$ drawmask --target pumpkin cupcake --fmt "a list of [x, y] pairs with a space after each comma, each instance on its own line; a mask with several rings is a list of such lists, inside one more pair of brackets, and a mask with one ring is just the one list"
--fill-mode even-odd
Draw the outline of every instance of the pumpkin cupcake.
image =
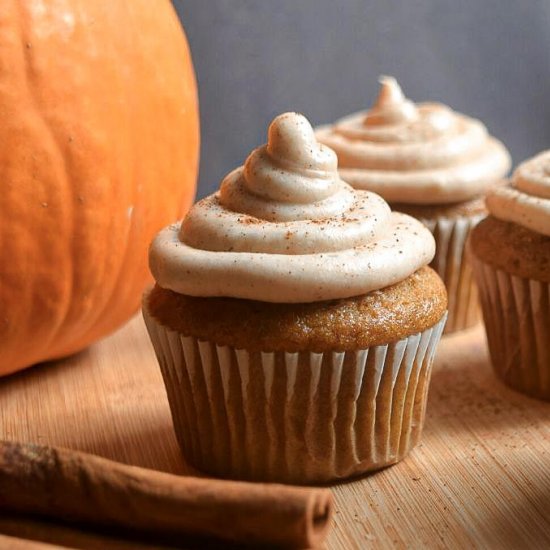
[[487, 196], [487, 204], [490, 215], [477, 226], [472, 233], [470, 246], [476, 278], [478, 283], [490, 354], [494, 369], [499, 377], [512, 388], [535, 397], [550, 400], [550, 149], [521, 164], [515, 171], [510, 186], [497, 188]]
[[405, 98], [395, 78], [382, 77], [379, 95], [373, 107], [367, 111], [358, 112], [317, 130], [317, 138], [337, 152], [340, 176], [357, 189], [374, 191], [388, 201], [393, 209], [413, 216], [429, 227], [436, 239], [436, 253], [431, 265], [444, 280], [449, 296], [449, 316], [445, 331], [449, 333], [472, 326], [480, 319], [477, 292], [464, 245], [470, 231], [486, 214], [483, 197], [489, 187], [497, 183], [509, 171], [510, 159], [508, 152], [500, 142], [490, 136], [482, 123], [452, 110], [440, 103], [424, 103], [416, 104]]
[[188, 461], [202, 471], [222, 477], [300, 483], [326, 482], [370, 471], [399, 461], [417, 443], [422, 427], [432, 360], [446, 319], [446, 293], [441, 279], [428, 267], [435, 250], [432, 234], [417, 220], [391, 211], [385, 200], [371, 192], [355, 190], [339, 178], [335, 152], [317, 142], [309, 122], [297, 113], [285, 113], [270, 124], [267, 144], [253, 151], [244, 165], [226, 176], [219, 191], [197, 203], [182, 222], [163, 229], [150, 247], [150, 267], [158, 285], [144, 297], [144, 316], [163, 373], [178, 440]]

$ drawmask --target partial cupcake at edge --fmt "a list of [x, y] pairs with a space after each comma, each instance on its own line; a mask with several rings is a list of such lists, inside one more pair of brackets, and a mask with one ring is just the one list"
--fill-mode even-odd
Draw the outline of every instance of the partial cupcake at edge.
[[533, 397], [550, 400], [550, 149], [520, 164], [514, 173], [509, 185], [497, 188], [489, 194], [486, 201], [490, 215], [477, 226], [472, 233], [470, 245], [476, 278], [478, 283], [492, 365], [498, 376], [510, 387]]
[[303, 115], [288, 113], [278, 116], [269, 127], [267, 144], [253, 151], [244, 164], [225, 177], [218, 192], [198, 202], [183, 221], [161, 230], [150, 249], [150, 265], [157, 284], [144, 298], [144, 316], [163, 373], [178, 440], [188, 461], [202, 471], [222, 477], [300, 483], [326, 482], [368, 472], [399, 461], [418, 442], [423, 424], [432, 360], [445, 323], [447, 302], [445, 288], [439, 276], [428, 266], [436, 250], [433, 236], [420, 222], [404, 214], [394, 213], [381, 197], [369, 191], [357, 191], [339, 178], [335, 152], [316, 141], [312, 127]]
[[444, 280], [448, 292], [449, 314], [445, 332], [450, 333], [473, 326], [480, 320], [478, 296], [465, 244], [471, 230], [487, 213], [483, 200], [485, 193], [506, 175], [510, 167], [510, 156], [501, 142], [489, 135], [485, 126], [479, 121], [459, 113], [440, 103], [414, 103], [405, 97], [395, 79], [391, 77], [381, 77], [379, 95], [371, 109], [352, 114], [332, 124], [319, 127], [316, 133], [318, 139], [337, 153], [341, 178], [357, 189], [375, 191], [391, 204], [392, 209], [409, 214], [422, 221], [433, 232], [436, 242], [436, 253], [431, 265]]

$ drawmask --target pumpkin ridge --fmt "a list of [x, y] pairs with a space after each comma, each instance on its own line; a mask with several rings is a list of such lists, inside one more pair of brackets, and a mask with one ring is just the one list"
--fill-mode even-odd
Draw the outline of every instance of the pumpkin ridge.
[[[88, 319], [90, 326], [101, 324], [100, 320], [104, 319], [114, 298], [116, 297], [117, 293], [125, 292], [125, 286], [122, 280], [124, 276], [128, 276], [124, 269], [128, 262], [128, 256], [134, 236], [133, 231], [135, 222], [134, 215], [134, 209], [137, 202], [136, 197], [137, 188], [139, 184], [133, 186], [131, 200], [132, 214], [129, 219], [129, 223], [125, 224], [124, 250], [119, 250], [116, 256], [120, 259], [116, 268], [111, 274], [113, 283], [109, 289], [105, 289], [103, 302], [97, 306]], [[136, 159], [134, 158], [131, 171], [130, 178], [133, 182], [138, 182], [139, 178], [138, 170], [136, 168]], [[139, 34], [135, 37], [136, 43], [136, 48], [139, 52], [143, 47], [141, 43], [142, 35]], [[127, 22], [131, 25], [131, 18], [134, 10], [130, 9], [127, 12]], [[134, 311], [138, 309], [137, 303]], [[127, 286], [133, 286], [132, 282]], [[133, 148], [137, 149], [134, 143]], [[130, 136], [134, 140], [135, 136]]]
[[[24, 85], [29, 101], [33, 108], [33, 115], [35, 119], [40, 121], [40, 125], [48, 139], [50, 146], [49, 152], [55, 155], [57, 161], [51, 164], [56, 165], [56, 173], [63, 182], [63, 186], [70, 195], [71, 186], [67, 175], [66, 162], [58, 139], [49, 121], [40, 108], [40, 103], [34, 91], [35, 86], [33, 85], [34, 77], [32, 57], [33, 53], [32, 43], [28, 38], [29, 34], [24, 23], [23, 6], [16, 1], [16, 7], [21, 38], [19, 42], [23, 61], [23, 67]], [[55, 320], [49, 318], [48, 329], [48, 335], [41, 343], [41, 348], [46, 349], [55, 339], [60, 329], [64, 324], [71, 302], [74, 277], [73, 263], [68, 261], [69, 267], [68, 274], [64, 277], [63, 294], [63, 300], [59, 302]], [[73, 230], [74, 226], [74, 212], [67, 234], [71, 236], [71, 249], [74, 248]], [[41, 355], [41, 349], [33, 349], [33, 354], [37, 357]], [[30, 294], [35, 294], [32, 289]], [[61, 196], [65, 192], [59, 192]]]

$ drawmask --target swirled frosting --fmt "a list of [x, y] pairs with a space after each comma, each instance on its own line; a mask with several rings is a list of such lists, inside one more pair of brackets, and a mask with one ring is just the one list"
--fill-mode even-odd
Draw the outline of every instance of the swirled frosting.
[[296, 113], [286, 113], [277, 117], [269, 127], [267, 144], [253, 151], [244, 164], [225, 177], [218, 192], [196, 203], [182, 222], [167, 227], [158, 234], [150, 249], [150, 267], [159, 286], [192, 296], [221, 296], [289, 303], [318, 301], [356, 296], [397, 283], [431, 261], [436, 247], [432, 235], [420, 222], [404, 214], [392, 213], [387, 203], [378, 195], [365, 191], [356, 191], [338, 177], [336, 153], [316, 141], [313, 129], [305, 117]]
[[526, 228], [550, 237], [550, 149], [528, 160], [519, 165], [512, 176], [511, 185], [495, 188], [486, 198], [487, 207], [491, 215], [504, 221], [513, 222]]
[[510, 157], [502, 143], [488, 135], [487, 129], [481, 122], [456, 112], [439, 103], [426, 103], [416, 104], [405, 98], [396, 80], [390, 77], [380, 77], [381, 86], [378, 98], [370, 110], [353, 114], [338, 121], [333, 125], [318, 127], [317, 138], [337, 153], [341, 177], [356, 188], [374, 191], [390, 202], [421, 204], [445, 204], [463, 201], [484, 194], [489, 186], [504, 176], [510, 168]]

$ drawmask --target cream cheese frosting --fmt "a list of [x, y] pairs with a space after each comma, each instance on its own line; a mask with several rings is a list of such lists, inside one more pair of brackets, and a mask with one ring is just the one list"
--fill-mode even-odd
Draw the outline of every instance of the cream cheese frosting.
[[511, 185], [495, 188], [486, 198], [487, 207], [491, 215], [504, 221], [512, 222], [544, 235], [550, 236], [550, 149], [524, 162], [517, 167], [512, 177]]
[[159, 233], [150, 248], [150, 268], [159, 286], [184, 294], [203, 297], [220, 296], [288, 303], [312, 302], [361, 295], [399, 282], [430, 262], [436, 252], [433, 236], [420, 222], [406, 215], [392, 212], [388, 204], [377, 194], [367, 191], [357, 191], [338, 177], [336, 153], [316, 140], [313, 129], [305, 117], [296, 113], [286, 113], [277, 117], [269, 127], [267, 144], [253, 151], [243, 165], [225, 176], [219, 191], [195, 204], [181, 223], [169, 226]]
[[391, 77], [381, 77], [379, 95], [372, 109], [350, 115], [332, 124], [317, 128], [317, 138], [336, 152], [342, 178], [356, 188], [374, 191], [390, 202], [421, 204], [445, 204], [465, 201], [484, 194], [489, 186], [505, 176], [510, 167], [510, 156], [502, 143], [489, 135], [485, 126], [479, 121], [454, 111], [439, 103], [424, 103], [416, 104], [405, 98], [396, 80]]

